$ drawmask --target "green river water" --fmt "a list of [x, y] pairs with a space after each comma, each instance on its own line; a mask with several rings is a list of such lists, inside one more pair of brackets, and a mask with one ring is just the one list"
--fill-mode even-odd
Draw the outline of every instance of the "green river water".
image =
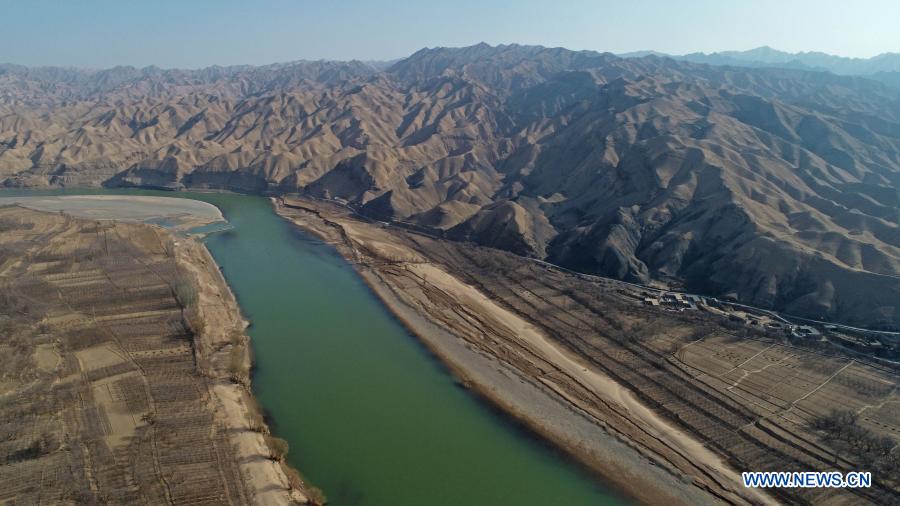
[[348, 264], [331, 247], [297, 230], [275, 214], [266, 198], [230, 194], [110, 190], [2, 191], [0, 195], [116, 193], [192, 198], [217, 205], [234, 228], [208, 236], [205, 241], [224, 274], [251, 326], [248, 330], [256, 361], [252, 390], [271, 417], [274, 433], [290, 442], [289, 462], [326, 493], [331, 505], [601, 505], [622, 503], [593, 477], [459, 386], [445, 368], [393, 318]]

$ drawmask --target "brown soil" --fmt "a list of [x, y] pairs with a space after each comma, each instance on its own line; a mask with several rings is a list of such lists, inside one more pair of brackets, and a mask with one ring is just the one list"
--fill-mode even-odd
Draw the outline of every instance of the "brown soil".
[[[192, 239], [176, 238], [157, 226], [94, 221], [12, 207], [1, 207], [0, 218], [0, 323], [5, 357], [0, 372], [0, 501], [37, 503], [282, 504], [306, 501], [301, 491], [291, 488], [280, 463], [271, 460], [263, 437], [267, 430], [246, 387], [250, 360], [238, 306], [203, 244]], [[228, 363], [234, 347], [242, 350], [236, 365]]]
[[[849, 404], [864, 414], [897, 404], [896, 373], [866, 362], [849, 365], [840, 356], [789, 345], [730, 326], [722, 318], [706, 312], [675, 313], [642, 306], [640, 290], [615, 282], [588, 281], [503, 252], [438, 239], [362, 219], [342, 207], [319, 201], [293, 199], [275, 202], [278, 213], [331, 243], [353, 264], [391, 310], [469, 385], [561, 447], [643, 503], [739, 503], [828, 501], [878, 503], [898, 497], [896, 483], [885, 477], [869, 490], [785, 490], [772, 497], [741, 487], [740, 470], [863, 470], [859, 461], [829, 445], [810, 425], [812, 419]], [[753, 379], [738, 382], [725, 376], [718, 358], [739, 343], [750, 347], [724, 371]], [[897, 420], [887, 425], [867, 414], [860, 423], [890, 437], [897, 437]], [[762, 367], [747, 359], [768, 346], [772, 355]], [[846, 378], [857, 366], [865, 379]], [[779, 394], [787, 402], [773, 403]]]

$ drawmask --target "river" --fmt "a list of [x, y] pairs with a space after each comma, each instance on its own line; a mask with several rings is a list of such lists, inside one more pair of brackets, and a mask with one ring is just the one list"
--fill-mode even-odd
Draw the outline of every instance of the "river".
[[622, 503], [593, 476], [458, 385], [446, 369], [397, 322], [352, 269], [331, 247], [300, 231], [275, 214], [266, 198], [222, 193], [163, 192], [136, 190], [1, 190], [0, 196], [114, 193], [189, 198], [206, 201], [219, 207], [233, 228], [207, 236], [206, 243], [238, 299], [245, 317], [252, 323], [248, 330], [256, 362], [252, 390], [271, 417], [274, 433], [290, 442], [288, 461], [324, 491], [332, 505], [601, 505]]

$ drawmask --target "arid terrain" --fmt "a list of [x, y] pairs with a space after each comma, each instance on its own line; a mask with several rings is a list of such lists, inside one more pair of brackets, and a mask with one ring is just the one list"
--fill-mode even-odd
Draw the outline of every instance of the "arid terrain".
[[896, 87], [900, 86], [900, 52], [884, 52], [869, 58], [852, 58], [813, 51], [792, 53], [778, 50], [768, 46], [762, 46], [750, 50], [742, 51], [723, 51], [708, 53], [694, 53], [682, 55], [670, 55], [655, 51], [641, 51], [623, 54], [624, 57], [640, 57], [649, 55], [664, 56], [696, 63], [742, 67], [762, 67], [820, 71], [825, 71], [840, 75], [862, 76]]
[[242, 319], [235, 300], [204, 246], [193, 238], [176, 235], [151, 225], [82, 219], [9, 205], [0, 207], [0, 351], [4, 358], [0, 363], [0, 504], [283, 504], [306, 501], [298, 474], [280, 463], [279, 442], [269, 437], [262, 415], [248, 391], [250, 358]]
[[225, 222], [220, 210], [211, 204], [189, 199], [181, 199], [166, 197], [99, 195], [55, 196], [46, 197], [36, 196], [25, 196], [11, 197], [0, 194], [0, 206], [15, 205], [39, 211], [54, 212], [63, 212], [68, 215], [77, 218], [124, 221], [157, 224], [164, 224], [167, 228], [179, 231], [186, 231], [196, 227]]
[[87, 185], [216, 188], [255, 192], [294, 193], [342, 199], [370, 217], [403, 220], [436, 233], [547, 260], [576, 270], [644, 283], [656, 283], [772, 308], [806, 317], [886, 329], [897, 328], [900, 315], [900, 92], [871, 79], [800, 70], [711, 66], [653, 56], [622, 59], [611, 54], [534, 46], [479, 44], [471, 47], [423, 49], [390, 65], [349, 62], [299, 62], [258, 67], [213, 67], [197, 70], [119, 67], [101, 70], [0, 66], [0, 181], [9, 186]]
[[[818, 339], [794, 339], [724, 317], [716, 309], [703, 306], [687, 312], [646, 305], [642, 289], [612, 280], [599, 281], [568, 273], [502, 251], [437, 238], [370, 220], [334, 203], [288, 197], [274, 202], [279, 214], [331, 243], [353, 264], [387, 306], [473, 389], [563, 448], [635, 499], [650, 504], [744, 503], [887, 504], [900, 500], [898, 441], [900, 437], [900, 396], [897, 391], [898, 370], [864, 358], [854, 358]], [[875, 485], [867, 489], [783, 489], [767, 497], [741, 486], [738, 473], [749, 470], [835, 470], [872, 470]]]
[[[485, 43], [463, 48], [427, 48], [389, 64], [322, 61], [188, 70], [122, 67], [100, 70], [0, 65], [0, 187], [129, 187], [227, 190], [272, 196], [277, 213], [335, 246], [392, 312], [470, 388], [564, 450], [626, 495], [647, 504], [765, 503], [900, 504], [900, 371], [900, 259], [900, 90], [869, 78], [794, 68], [730, 67], [662, 57]], [[39, 502], [282, 503], [320, 494], [284, 463], [284, 442], [272, 437], [248, 390], [250, 354], [239, 307], [202, 244], [157, 226], [96, 220], [116, 197], [88, 197], [66, 203], [74, 217], [58, 213], [60, 200], [36, 198], [0, 209], [0, 353], [10, 358], [0, 363], [0, 501], [37, 497]], [[871, 470], [875, 485], [857, 489], [777, 489], [768, 494], [741, 486], [740, 471]], [[222, 219], [205, 205], [156, 216], [135, 202], [125, 219], [185, 228]], [[780, 55], [751, 53], [708, 57], [775, 58]]]

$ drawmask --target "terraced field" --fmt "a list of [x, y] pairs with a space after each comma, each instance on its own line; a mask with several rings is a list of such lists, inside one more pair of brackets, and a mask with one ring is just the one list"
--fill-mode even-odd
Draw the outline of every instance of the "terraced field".
[[[897, 373], [871, 363], [863, 363], [834, 354], [803, 348], [727, 328], [714, 320], [644, 308], [627, 291], [601, 287], [574, 277], [525, 265], [515, 266], [503, 255], [448, 246], [447, 263], [481, 266], [477, 271], [466, 269], [485, 291], [531, 319], [545, 331], [630, 388], [650, 406], [675, 421], [728, 458], [737, 470], [873, 470], [876, 486], [871, 489], [844, 490], [800, 489], [780, 497], [785, 500], [816, 503], [820, 501], [888, 503], [900, 500], [896, 467], [880, 468], [830, 443], [812, 428], [815, 420], [837, 410], [848, 410], [858, 414], [857, 424], [893, 441], [891, 448], [900, 440], [900, 417], [895, 416], [900, 404]], [[889, 460], [896, 466], [896, 451]]]
[[144, 225], [82, 220], [10, 206], [0, 208], [0, 353], [4, 358], [0, 363], [0, 503], [29, 504], [56, 504], [62, 502], [124, 504], [246, 504], [250, 498], [229, 433], [216, 414], [209, 377], [198, 368], [188, 308], [195, 301], [196, 291], [176, 260], [171, 237], [160, 229]]
[[[689, 455], [652, 431], [606, 392], [585, 384], [589, 368], [606, 374], [656, 412], [723, 458], [736, 471], [868, 470], [873, 473], [873, 487], [860, 489], [784, 489], [775, 493], [777, 501], [802, 504], [894, 504], [900, 501], [900, 395], [897, 391], [899, 372], [860, 358], [852, 358], [817, 342], [790, 342], [704, 311], [672, 312], [643, 305], [640, 289], [613, 281], [597, 282], [551, 269], [501, 251], [437, 239], [360, 220], [333, 206], [305, 201], [281, 212], [347, 248], [363, 272], [373, 272], [411, 307], [444, 326], [472, 347], [519, 372], [524, 381], [534, 381], [548, 388], [608, 432], [627, 439], [659, 465], [692, 479], [698, 487], [715, 491], [728, 501], [742, 501], [730, 493], [740, 493]], [[447, 292], [432, 273], [444, 271], [530, 323], [585, 363], [584, 374], [560, 369], [549, 362], [548, 357], [480, 309]], [[569, 449], [590, 464], [598, 456], [588, 454], [592, 437]]]

